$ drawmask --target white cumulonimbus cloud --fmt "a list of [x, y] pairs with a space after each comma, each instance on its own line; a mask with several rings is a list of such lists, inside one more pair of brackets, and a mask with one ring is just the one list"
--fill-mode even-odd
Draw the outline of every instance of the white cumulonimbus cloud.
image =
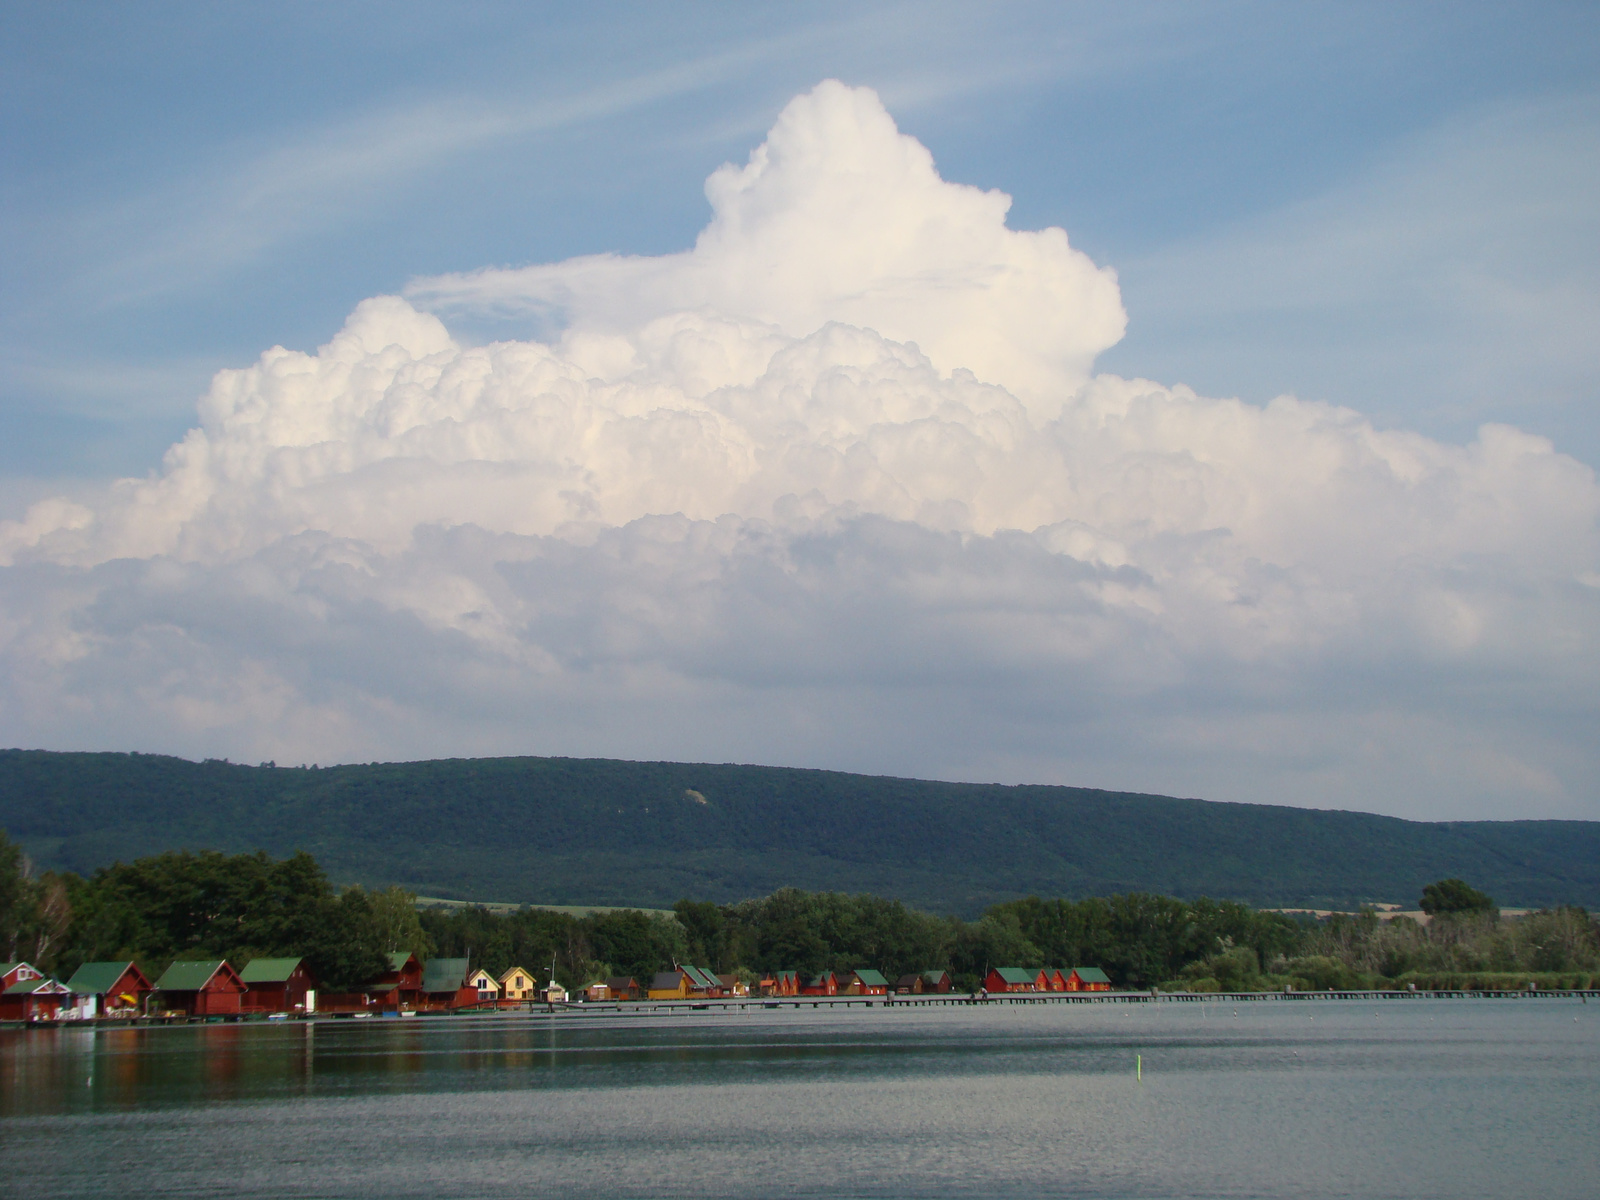
[[[194, 428], [151, 478], [120, 482], [96, 505], [50, 500], [0, 528], [4, 738], [32, 745], [104, 745], [303, 760], [487, 752], [580, 753], [789, 762], [924, 775], [1044, 780], [1435, 815], [1600, 815], [1593, 732], [1600, 623], [1600, 491], [1591, 469], [1518, 430], [1489, 425], [1466, 447], [1374, 427], [1357, 413], [1282, 397], [1263, 408], [1091, 372], [1094, 356], [1120, 338], [1125, 320], [1114, 276], [1071, 247], [1062, 230], [1010, 231], [1005, 195], [941, 181], [925, 148], [899, 132], [873, 92], [829, 82], [792, 102], [745, 167], [723, 166], [706, 184], [714, 216], [691, 251], [655, 258], [602, 257], [419, 281], [407, 295], [367, 300], [315, 355], [273, 348], [252, 367], [218, 374]], [[564, 331], [550, 340], [461, 344], [441, 319], [462, 310], [537, 313]]]

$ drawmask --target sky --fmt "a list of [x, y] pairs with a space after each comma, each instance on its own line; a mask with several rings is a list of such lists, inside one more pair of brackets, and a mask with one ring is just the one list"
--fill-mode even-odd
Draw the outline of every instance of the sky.
[[1076, 4], [742, 5], [0, 5], [0, 712], [0, 744], [299, 762], [525, 753], [757, 762], [952, 779], [1062, 783], [1446, 819], [1600, 816], [1600, 487], [1600, 54], [1600, 13], [1588, 4]]

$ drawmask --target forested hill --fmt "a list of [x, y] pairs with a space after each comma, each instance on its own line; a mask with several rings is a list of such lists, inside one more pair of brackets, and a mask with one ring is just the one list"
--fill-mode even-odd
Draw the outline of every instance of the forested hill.
[[311, 768], [258, 767], [148, 755], [0, 750], [0, 825], [44, 867], [85, 873], [113, 862], [173, 848], [312, 852], [337, 881], [401, 885], [429, 896], [552, 904], [667, 906], [682, 897], [726, 902], [766, 894], [780, 887], [877, 893], [932, 910], [966, 914], [1020, 895], [1078, 897], [1133, 891], [1235, 899], [1256, 905], [1346, 908], [1368, 901], [1413, 905], [1426, 882], [1464, 877], [1506, 906], [1600, 905], [1600, 822], [1559, 821], [1421, 823], [1359, 813], [1224, 803], [1064, 787], [956, 784], [784, 768], [525, 757]]

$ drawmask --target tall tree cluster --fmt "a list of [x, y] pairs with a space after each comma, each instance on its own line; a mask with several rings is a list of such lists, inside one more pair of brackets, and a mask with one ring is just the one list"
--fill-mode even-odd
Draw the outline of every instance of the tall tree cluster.
[[329, 991], [354, 990], [383, 971], [391, 951], [467, 959], [497, 975], [515, 965], [571, 986], [618, 974], [645, 981], [656, 972], [684, 962], [750, 978], [764, 972], [878, 969], [892, 978], [933, 969], [949, 970], [960, 988], [975, 988], [991, 967], [1099, 966], [1121, 987], [1181, 986], [1201, 990], [1354, 987], [1409, 980], [1428, 986], [1461, 986], [1467, 974], [1590, 972], [1600, 969], [1600, 928], [1585, 910], [1569, 907], [1503, 919], [1492, 899], [1459, 880], [1441, 880], [1423, 892], [1429, 924], [1367, 912], [1317, 921], [1229, 902], [1134, 893], [1075, 901], [1030, 897], [994, 906], [977, 921], [927, 914], [881, 896], [784, 890], [733, 905], [682, 899], [671, 913], [624, 910], [417, 908], [415, 895], [401, 889], [336, 888], [312, 856], [167, 852], [80, 876], [33, 872], [21, 850], [0, 833], [0, 953], [65, 977], [84, 961], [132, 958], [154, 974], [176, 959], [301, 956]]
[[225, 958], [239, 964], [255, 957], [303, 956], [327, 989], [356, 988], [384, 969], [388, 951], [427, 951], [413, 895], [400, 889], [335, 888], [312, 856], [302, 852], [278, 861], [263, 853], [230, 855], [213, 852], [169, 852], [101, 869], [85, 879], [69, 873], [34, 876], [20, 850], [0, 833], [0, 933], [8, 953], [65, 978], [84, 961], [134, 959], [157, 972], [176, 959]]

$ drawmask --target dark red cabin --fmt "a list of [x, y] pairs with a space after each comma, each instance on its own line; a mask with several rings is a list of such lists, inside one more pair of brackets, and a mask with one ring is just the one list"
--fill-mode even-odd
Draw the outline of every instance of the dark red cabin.
[[55, 1020], [63, 1007], [71, 1007], [74, 995], [67, 986], [49, 977], [35, 976], [18, 980], [0, 993], [0, 1020], [39, 1021]]
[[174, 962], [156, 983], [157, 1003], [166, 1010], [184, 1012], [191, 1016], [232, 1015], [241, 1013], [246, 987], [235, 970], [224, 960]]
[[806, 996], [834, 996], [838, 994], [839, 985], [837, 976], [832, 971], [824, 971], [802, 987], [800, 994]]
[[253, 1012], [310, 1014], [315, 1011], [317, 981], [302, 958], [254, 958], [239, 974], [247, 989], [243, 1002], [244, 1009]]

